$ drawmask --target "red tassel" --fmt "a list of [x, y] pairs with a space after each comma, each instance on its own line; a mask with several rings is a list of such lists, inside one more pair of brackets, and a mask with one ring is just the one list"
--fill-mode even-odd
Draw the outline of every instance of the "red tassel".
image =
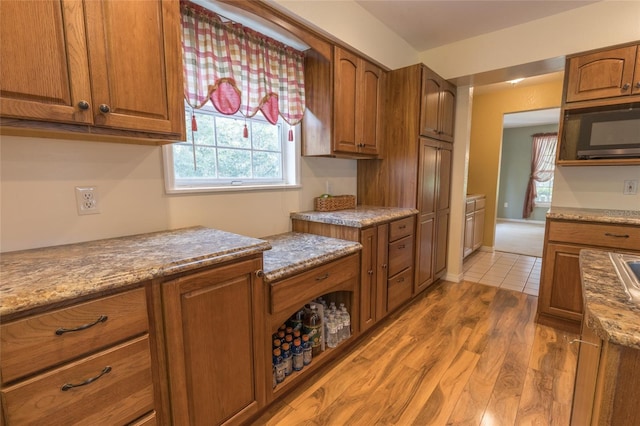
[[243, 131], [243, 136], [244, 138], [248, 138], [248, 129], [246, 123], [245, 123]]
[[197, 131], [197, 125], [196, 118], [194, 114], [192, 114], [191, 125], [191, 130], [193, 131]]
[[288, 134], [288, 141], [292, 142], [294, 140], [293, 133], [292, 129], [290, 127]]

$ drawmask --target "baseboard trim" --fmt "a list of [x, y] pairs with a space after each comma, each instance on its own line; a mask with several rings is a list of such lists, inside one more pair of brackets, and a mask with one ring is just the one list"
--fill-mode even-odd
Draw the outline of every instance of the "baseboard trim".
[[546, 221], [535, 220], [521, 219], [501, 218], [497, 218], [495, 223], [504, 222], [508, 222], [523, 223], [535, 225], [545, 225]]
[[456, 274], [450, 273], [447, 271], [442, 279], [446, 281], [449, 281], [457, 283], [463, 281], [464, 275], [464, 273]]

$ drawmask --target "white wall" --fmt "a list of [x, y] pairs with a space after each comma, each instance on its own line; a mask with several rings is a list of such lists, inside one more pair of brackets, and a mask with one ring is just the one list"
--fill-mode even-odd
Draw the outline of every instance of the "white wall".
[[569, 167], [565, 166], [556, 168], [554, 183], [552, 206], [624, 210], [640, 210], [640, 193], [633, 195], [623, 195], [624, 180], [636, 180], [640, 183], [640, 166], [617, 166]]
[[453, 43], [420, 53], [420, 60], [447, 79], [471, 75], [478, 73], [564, 56], [570, 54], [632, 41], [640, 40], [640, 1], [602, 1], [513, 27]]
[[[329, 180], [335, 194], [356, 194], [356, 160], [301, 158], [302, 189], [205, 194], [165, 195], [162, 162], [162, 151], [161, 147], [3, 136], [0, 141], [1, 182], [0, 191], [0, 248], [2, 252], [198, 225], [202, 225], [255, 237], [290, 231], [289, 212], [313, 209], [313, 198], [325, 192], [325, 182]], [[100, 214], [78, 216], [75, 205], [75, 186], [94, 185], [98, 187]]]

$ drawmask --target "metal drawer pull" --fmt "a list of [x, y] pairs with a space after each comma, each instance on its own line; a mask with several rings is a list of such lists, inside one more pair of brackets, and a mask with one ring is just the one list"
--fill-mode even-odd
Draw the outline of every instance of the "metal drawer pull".
[[405, 281], [405, 279], [406, 278], [402, 277], [400, 278], [396, 281], [396, 282], [400, 283]]
[[593, 346], [597, 348], [599, 347], [599, 345], [579, 339], [574, 339], [570, 341], [569, 344], [580, 343], [588, 344], [589, 345]]
[[325, 273], [324, 275], [316, 277], [315, 280], [317, 281], [321, 281], [327, 279], [329, 277], [329, 273]]
[[95, 322], [87, 324], [82, 325], [76, 328], [68, 329], [64, 328], [60, 328], [55, 331], [56, 336], [57, 335], [61, 335], [67, 332], [72, 332], [81, 331], [94, 326], [98, 324], [99, 323], [105, 322], [108, 318], [109, 317], [105, 315], [101, 315]]
[[81, 383], [77, 384], [72, 384], [68, 383], [63, 385], [61, 388], [62, 391], [67, 391], [73, 388], [87, 385], [97, 380], [104, 375], [108, 373], [112, 370], [111, 366], [106, 366], [101, 372], [99, 375], [88, 379]]
[[629, 235], [627, 234], [618, 234], [608, 233], [609, 232], [605, 233], [605, 236], [619, 238], [629, 238]]
[[399, 245], [398, 247], [399, 251], [400, 249], [404, 249], [406, 247], [403, 243], [402, 245]]
[[406, 229], [407, 226], [406, 225], [402, 225], [397, 228], [399, 229]]

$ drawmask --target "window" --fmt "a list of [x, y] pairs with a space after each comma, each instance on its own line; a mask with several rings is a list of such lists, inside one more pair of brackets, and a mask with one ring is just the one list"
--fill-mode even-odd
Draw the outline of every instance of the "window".
[[[197, 124], [197, 131], [191, 131], [192, 108], [186, 107], [187, 140], [164, 147], [166, 192], [190, 192], [291, 187], [299, 184], [296, 144], [287, 140], [289, 126], [281, 122], [273, 125], [257, 115], [251, 118], [246, 118], [238, 114], [234, 116], [220, 114], [212, 108], [193, 110]], [[244, 137], [245, 125], [247, 129], [247, 137]]]
[[535, 179], [536, 197], [534, 200], [534, 206], [539, 207], [550, 207], [552, 198], [553, 180], [554, 182], [555, 160], [556, 153], [555, 146], [556, 143], [554, 139], [553, 144], [553, 149], [550, 151], [546, 151], [543, 155], [541, 167], [537, 171], [539, 175], [545, 175], [550, 176], [549, 180], [542, 182]]

